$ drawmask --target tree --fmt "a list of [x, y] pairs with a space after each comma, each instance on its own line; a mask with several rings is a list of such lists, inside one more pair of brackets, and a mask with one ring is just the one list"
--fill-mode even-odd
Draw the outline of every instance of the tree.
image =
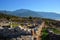
[[29, 16], [29, 19], [32, 19], [32, 16]]

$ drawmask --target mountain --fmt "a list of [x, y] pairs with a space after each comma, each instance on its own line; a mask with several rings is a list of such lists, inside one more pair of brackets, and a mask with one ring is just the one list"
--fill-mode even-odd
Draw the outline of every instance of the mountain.
[[44, 18], [55, 19], [57, 20], [60, 19], [60, 14], [55, 13], [51, 12], [39, 12], [39, 16], [40, 15]]
[[56, 20], [60, 19], [60, 14], [59, 14], [52, 12], [38, 12], [26, 9], [18, 9], [20, 10], [10, 11], [3, 11], [1, 10], [0, 12], [7, 14], [18, 16], [21, 17], [19, 16], [23, 17], [27, 17], [29, 16], [38, 17], [46, 18], [53, 19], [58, 19]]
[[18, 16], [27, 17], [29, 16], [38, 17], [40, 16], [37, 12], [25, 9], [21, 9], [19, 10], [13, 11], [14, 15]]

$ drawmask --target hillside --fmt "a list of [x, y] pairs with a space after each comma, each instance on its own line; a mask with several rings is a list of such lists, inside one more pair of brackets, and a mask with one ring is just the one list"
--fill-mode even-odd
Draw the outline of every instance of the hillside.
[[[7, 19], [9, 21], [15, 22], [12, 24], [13, 25], [13, 28], [17, 27], [19, 23], [23, 23], [19, 25], [24, 25], [24, 23], [34, 23], [34, 22], [39, 24], [42, 23], [41, 21], [45, 21], [45, 24], [47, 27], [46, 28], [43, 28], [42, 33], [44, 33], [42, 34], [42, 40], [45, 40], [47, 38], [47, 36], [49, 33], [47, 32], [47, 28], [53, 30], [55, 34], [56, 33], [56, 34], [60, 34], [60, 31], [59, 30], [60, 30], [60, 21], [57, 21], [58, 20], [46, 19], [46, 18], [40, 18], [40, 17], [32, 17], [32, 16], [29, 16], [29, 17], [17, 17], [18, 16], [10, 15], [5, 13], [0, 13], [0, 19], [3, 19], [4, 20], [4, 19]], [[18, 24], [15, 23], [18, 23]], [[5, 18], [3, 19], [3, 18]], [[8, 31], [8, 30], [7, 31]]]
[[[60, 21], [50, 19], [37, 17], [31, 17], [33, 16], [27, 17], [21, 17], [10, 15], [5, 13], [4, 15], [4, 13], [0, 13], [0, 19], [4, 19], [3, 20], [5, 19], [9, 21], [11, 21], [17, 23], [36, 23], [40, 24], [42, 22], [40, 21], [45, 21], [45, 24], [47, 28], [54, 28], [58, 30], [60, 30]], [[15, 25], [15, 24], [14, 23], [14, 25]], [[16, 25], [17, 25], [17, 24], [16, 23]], [[59, 33], [59, 32], [58, 31], [58, 33]]]
[[33, 23], [34, 20], [38, 21], [42, 20], [43, 22], [43, 19], [46, 23], [46, 25], [52, 26], [53, 24], [54, 27], [58, 27], [59, 29], [60, 25], [60, 21], [50, 19], [42, 18], [38, 17], [40, 18], [36, 17], [30, 17], [33, 19], [29, 20], [29, 17], [21, 17], [10, 15], [5, 13], [4, 15], [4, 13], [0, 13], [0, 19], [5, 18], [8, 20], [19, 22], [27, 22], [27, 21], [31, 22], [32, 21]]
[[0, 19], [3, 19], [4, 18], [8, 20], [12, 18], [20, 18], [17, 16], [11, 15], [4, 13], [0, 13]]

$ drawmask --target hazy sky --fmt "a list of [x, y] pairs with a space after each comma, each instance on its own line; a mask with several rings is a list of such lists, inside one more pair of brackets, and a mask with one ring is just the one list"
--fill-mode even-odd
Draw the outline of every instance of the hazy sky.
[[24, 9], [28, 9], [36, 11], [40, 11], [49, 12], [55, 12], [60, 13], [60, 0], [0, 0], [0, 10], [11, 10]]

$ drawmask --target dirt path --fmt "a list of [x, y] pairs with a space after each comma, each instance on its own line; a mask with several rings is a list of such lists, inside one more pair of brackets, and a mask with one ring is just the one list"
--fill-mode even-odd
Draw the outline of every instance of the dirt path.
[[[38, 35], [38, 40], [41, 40], [42, 32], [42, 31], [45, 26], [45, 22], [41, 22], [43, 23], [40, 25], [39, 24], [38, 32], [37, 37]], [[39, 39], [39, 37], [40, 37], [40, 38]]]
[[42, 30], [45, 26], [45, 22], [43, 22], [37, 27], [39, 27], [36, 33], [35, 35], [34, 33], [34, 37], [37, 39], [35, 40], [41, 40], [42, 32]]

